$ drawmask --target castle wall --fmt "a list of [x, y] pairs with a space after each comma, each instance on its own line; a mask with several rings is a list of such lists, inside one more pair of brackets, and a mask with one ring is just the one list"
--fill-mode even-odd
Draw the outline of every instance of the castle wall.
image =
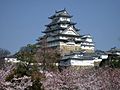
[[75, 51], [80, 51], [80, 46], [78, 45], [64, 45], [66, 44], [62, 45], [64, 44], [60, 45], [60, 51], [64, 54], [65, 54]]

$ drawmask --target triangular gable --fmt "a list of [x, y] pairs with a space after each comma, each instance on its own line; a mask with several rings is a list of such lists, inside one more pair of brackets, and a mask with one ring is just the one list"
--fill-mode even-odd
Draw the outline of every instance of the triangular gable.
[[63, 34], [71, 35], [75, 35], [79, 36], [79, 35], [78, 31], [77, 33], [73, 26], [70, 26], [61, 33]]
[[70, 16], [69, 15], [68, 12], [66, 10], [61, 14], [66, 15]]
[[64, 9], [65, 10], [57, 11], [56, 10], [56, 14], [59, 15], [60, 14], [61, 15], [65, 15], [69, 16], [69, 13]]

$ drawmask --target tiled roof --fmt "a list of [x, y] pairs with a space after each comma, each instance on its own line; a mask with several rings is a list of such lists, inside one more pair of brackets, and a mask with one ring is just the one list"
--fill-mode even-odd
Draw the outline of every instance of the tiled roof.
[[61, 21], [59, 22], [51, 22], [51, 23], [47, 25], [45, 25], [49, 27], [50, 26], [56, 25], [59, 24], [64, 24], [75, 25], [77, 23], [66, 21]]
[[69, 14], [65, 9], [64, 10], [56, 11], [55, 10], [55, 14], [49, 17], [49, 19], [52, 19], [56, 17], [66, 17], [71, 18], [73, 16], [69, 15]]
[[64, 56], [62, 60], [68, 60], [72, 59], [79, 60], [92, 60], [96, 57], [97, 57], [99, 56], [95, 53], [90, 53], [78, 52], [74, 52], [70, 54]]

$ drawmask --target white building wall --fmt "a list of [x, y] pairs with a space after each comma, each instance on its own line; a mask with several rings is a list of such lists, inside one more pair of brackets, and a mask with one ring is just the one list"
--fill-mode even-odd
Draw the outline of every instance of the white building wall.
[[60, 42], [60, 45], [65, 45], [63, 46], [70, 45], [68, 46], [72, 45], [80, 47], [80, 44], [75, 44], [74, 42], [70, 42], [64, 43], [65, 42]]
[[94, 44], [92, 43], [88, 43], [84, 42], [80, 44], [85, 45], [93, 45], [94, 47]]
[[84, 41], [93, 42], [91, 38], [88, 38]]
[[74, 60], [69, 60], [65, 62], [64, 61], [59, 64], [62, 66], [95, 66], [95, 62], [101, 62], [103, 60], [101, 59], [88, 60], [76, 60], [72, 59]]
[[62, 39], [67, 40], [68, 38], [64, 36], [60, 36], [59, 39]]
[[103, 59], [107, 59], [108, 57], [108, 55], [101, 55], [100, 58]]
[[70, 18], [62, 17], [60, 17], [59, 21], [66, 21], [70, 22]]
[[5, 60], [4, 58], [5, 62], [8, 62], [17, 63], [21, 61], [16, 59], [18, 58], [5, 58]]
[[90, 46], [91, 47], [87, 46], [81, 46], [81, 49], [93, 50], [94, 50], [94, 47]]
[[94, 59], [94, 62], [101, 62], [103, 60], [101, 59]]
[[67, 24], [61, 24], [60, 27], [65, 28], [69, 27], [68, 26]]
[[92, 60], [80, 60], [82, 61], [78, 60], [71, 60], [70, 62], [72, 66], [94, 66], [94, 61]]

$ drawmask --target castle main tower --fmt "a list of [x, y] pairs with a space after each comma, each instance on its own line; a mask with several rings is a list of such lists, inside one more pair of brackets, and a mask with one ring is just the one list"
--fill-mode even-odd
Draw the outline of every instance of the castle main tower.
[[[46, 27], [45, 31], [42, 32], [45, 33], [44, 37], [46, 37], [47, 45], [47, 47], [52, 48], [58, 48], [61, 52], [65, 54], [68, 53], [76, 51], [86, 50], [90, 51], [94, 51], [94, 42], [93, 44], [92, 39], [90, 35], [80, 35], [79, 31], [80, 30], [75, 27], [76, 23], [72, 22], [71, 18], [73, 17], [64, 9], [64, 10], [59, 11], [55, 11], [55, 14], [49, 17], [50, 20], [51, 18], [51, 22], [47, 25], [45, 25]], [[39, 39], [38, 41], [40, 42], [41, 40]]]

